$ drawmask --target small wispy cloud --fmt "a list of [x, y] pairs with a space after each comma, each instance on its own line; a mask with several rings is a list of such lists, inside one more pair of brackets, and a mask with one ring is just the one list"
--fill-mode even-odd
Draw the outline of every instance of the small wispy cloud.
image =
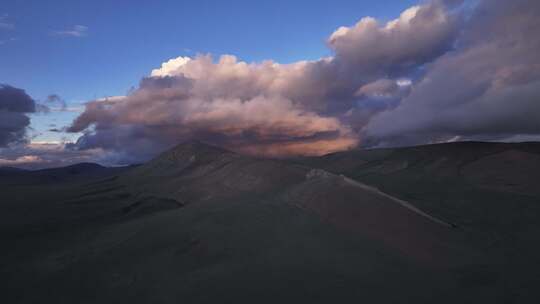
[[17, 40], [16, 38], [8, 38], [10, 39], [0, 40], [0, 46], [4, 45]]
[[47, 97], [45, 102], [48, 104], [53, 104], [51, 105], [56, 106], [54, 108], [60, 111], [62, 111], [66, 109], [67, 107], [66, 101], [57, 94], [52, 94]]
[[40, 102], [36, 103], [36, 114], [49, 114], [53, 112], [67, 112], [80, 113], [84, 112], [85, 108], [85, 104], [83, 103], [77, 102], [73, 104], [68, 104], [62, 97], [57, 94], [51, 94], [45, 99]]
[[71, 28], [72, 29], [61, 30], [51, 31], [50, 35], [54, 36], [67, 37], [74, 37], [78, 38], [87, 36], [88, 28], [87, 26], [81, 25], [76, 25]]
[[0, 30], [13, 30], [15, 27], [14, 23], [8, 22], [8, 15], [6, 14], [2, 15], [0, 15]]

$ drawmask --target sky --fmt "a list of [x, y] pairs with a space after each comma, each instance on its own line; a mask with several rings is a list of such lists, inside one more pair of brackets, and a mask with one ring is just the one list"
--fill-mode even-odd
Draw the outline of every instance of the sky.
[[464, 140], [524, 141], [540, 139], [540, 58], [539, 20], [540, 4], [533, 0], [505, 1], [501, 0], [273, 1], [6, 1], [0, 7], [0, 117], [0, 166], [45, 167], [84, 161], [94, 161], [110, 165], [144, 161], [173, 145], [186, 140], [197, 139], [245, 153], [268, 156], [317, 155], [360, 147], [398, 146]]
[[[79, 108], [82, 103], [99, 98], [122, 95], [138, 84], [139, 80], [164, 61], [181, 55], [192, 56], [198, 53], [233, 54], [248, 62], [271, 59], [284, 63], [330, 55], [324, 40], [338, 25], [356, 23], [358, 16], [373, 15], [383, 19], [390, 19], [415, 2], [410, 0], [372, 1], [288, 1], [284, 0], [272, 1], [138, 1], [12, 1], [6, 0], [0, 11], [4, 23], [12, 25], [9, 30], [0, 30], [0, 83], [22, 88], [36, 100], [44, 100], [51, 94], [58, 94], [72, 107]], [[33, 133], [39, 136], [33, 141], [58, 141], [65, 137], [73, 141], [76, 135], [47, 132], [52, 124], [64, 125], [70, 123], [78, 113], [71, 111], [47, 116], [35, 115], [32, 120]], [[73, 30], [80, 25], [80, 34]]]
[[[330, 54], [323, 40], [341, 25], [355, 23], [360, 16], [371, 15], [384, 19], [391, 19], [415, 2], [407, 0], [373, 1], [366, 0], [326, 1], [287, 1], [283, 0], [263, 1], [129, 1], [54, 1], [4, 0], [0, 9], [0, 16], [6, 16], [4, 22], [13, 24], [14, 29], [0, 33], [0, 40], [5, 41], [0, 50], [0, 78], [4, 83], [23, 88], [34, 98], [41, 99], [55, 92], [70, 102], [85, 101], [97, 98], [124, 94], [132, 87], [137, 85], [140, 79], [166, 60], [183, 55], [191, 56], [197, 53], [233, 54], [248, 62], [270, 59], [284, 63], [308, 59], [315, 59]], [[86, 27], [79, 38], [73, 35], [55, 35], [50, 33], [62, 31], [72, 31], [77, 24]]]

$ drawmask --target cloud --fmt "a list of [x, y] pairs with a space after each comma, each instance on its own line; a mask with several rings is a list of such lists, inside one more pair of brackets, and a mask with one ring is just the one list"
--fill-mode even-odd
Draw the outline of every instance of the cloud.
[[26, 130], [30, 123], [30, 120], [27, 114], [36, 111], [35, 101], [22, 90], [8, 85], [4, 85], [0, 84], [0, 148], [12, 143], [22, 142], [26, 140]]
[[93, 149], [81, 150], [73, 149], [73, 144], [69, 143], [53, 142], [31, 142], [33, 143], [14, 145], [9, 148], [0, 149], [0, 166], [11, 166], [32, 169], [40, 169], [45, 168], [66, 166], [83, 162], [96, 162], [105, 165], [112, 165], [122, 163], [116, 158], [117, 154], [108, 153], [100, 149]]
[[73, 104], [69, 105], [63, 98], [56, 94], [49, 94], [47, 98], [35, 104], [36, 110], [35, 112], [43, 114], [48, 114], [56, 112], [65, 112], [82, 113], [84, 110], [84, 104]]
[[50, 110], [55, 111], [64, 111], [67, 109], [67, 105], [64, 99], [62, 99], [59, 95], [55, 94], [48, 95], [45, 101], [45, 104], [50, 105], [51, 105]]
[[87, 36], [88, 31], [88, 27], [86, 26], [80, 25], [76, 25], [72, 27], [72, 28], [64, 30], [59, 30], [53, 31], [52, 30], [51, 35], [55, 36], [66, 37], [72, 37], [79, 38]]
[[520, 0], [516, 1], [482, 1], [475, 10], [457, 42], [456, 50], [440, 57], [427, 67], [425, 75], [414, 87], [410, 95], [404, 97], [399, 106], [385, 112], [374, 118], [365, 131], [370, 140], [388, 145], [414, 144], [443, 141], [457, 136], [461, 139], [497, 139], [502, 140], [519, 136], [529, 136], [540, 135], [540, 58], [538, 54], [540, 47], [540, 22], [537, 17], [540, 13], [540, 3], [532, 1]]
[[[80, 132], [94, 125], [94, 131], [86, 133], [78, 142], [79, 148], [91, 148], [100, 147], [142, 156], [151, 156], [158, 150], [183, 140], [195, 138], [204, 139], [240, 150], [251, 151], [255, 143], [269, 146], [268, 154], [278, 155], [277, 149], [272, 144], [300, 141], [317, 145], [322, 139], [327, 142], [336, 139], [342, 143], [336, 148], [341, 149], [356, 145], [356, 140], [349, 129], [341, 124], [337, 118], [324, 117], [295, 105], [291, 100], [277, 95], [273, 96], [255, 95], [242, 99], [223, 91], [221, 96], [206, 98], [199, 93], [194, 93], [195, 87], [188, 88], [176, 83], [167, 89], [164, 79], [159, 78], [157, 83], [153, 80], [144, 80], [140, 89], [130, 96], [113, 100], [101, 100], [87, 104], [85, 112], [75, 120], [69, 131]], [[336, 147], [327, 144], [327, 152], [334, 151]], [[351, 137], [345, 142], [341, 137]], [[153, 100], [150, 105], [147, 100]]]
[[37, 163], [42, 163], [43, 161], [40, 157], [32, 155], [24, 155], [26, 156], [21, 156], [14, 159], [13, 160], [0, 158], [0, 166], [24, 166]]
[[7, 44], [15, 41], [19, 39], [15, 38], [10, 38], [8, 39], [0, 40], [0, 47], [1, 45], [5, 45]]
[[400, 87], [396, 80], [384, 79], [380, 79], [373, 82], [367, 84], [361, 87], [356, 93], [357, 96], [374, 97], [381, 97], [381, 98], [394, 96], [398, 92]]
[[117, 159], [146, 160], [162, 150], [184, 140], [197, 139], [224, 146], [237, 151], [269, 156], [316, 155], [363, 146], [404, 145], [473, 138], [486, 140], [510, 138], [522, 138], [540, 135], [540, 58], [537, 54], [540, 47], [539, 5], [531, 1], [479, 1], [474, 5], [457, 0], [434, 0], [407, 9], [396, 19], [385, 23], [367, 16], [352, 26], [338, 28], [326, 41], [334, 55], [317, 60], [280, 64], [270, 60], [256, 63], [244, 62], [229, 54], [216, 58], [202, 54], [192, 57], [178, 57], [165, 62], [140, 81], [139, 86], [126, 96], [97, 100], [87, 103], [84, 111], [73, 123], [67, 131], [84, 133], [73, 147], [80, 150], [97, 149], [117, 154]]
[[459, 15], [450, 14], [445, 5], [438, 1], [434, 1], [423, 5], [413, 6], [402, 13], [399, 18], [383, 24], [371, 17], [362, 18], [358, 23], [351, 27], [341, 27], [332, 34], [328, 40], [328, 44], [335, 52], [338, 59], [343, 61], [346, 66], [365, 73], [380, 71], [396, 73], [423, 64], [432, 60], [444, 53], [450, 48], [458, 32], [457, 30], [460, 23]]
[[[356, 107], [363, 99], [356, 93], [364, 91], [381, 79], [394, 84], [393, 89], [396, 96], [403, 90], [395, 82], [449, 50], [458, 31], [459, 18], [447, 9], [443, 3], [436, 1], [407, 10], [397, 19], [382, 25], [372, 18], [365, 18], [351, 28], [341, 28], [330, 37], [328, 43], [336, 55], [313, 61], [302, 61], [289, 64], [280, 64], [270, 60], [258, 63], [246, 63], [231, 55], [224, 55], [215, 61], [211, 55], [199, 55], [195, 57], [180, 57], [167, 61], [140, 82], [139, 87], [127, 96], [115, 99], [98, 100], [88, 103], [85, 110], [68, 129], [72, 132], [85, 132], [76, 145], [81, 149], [101, 148], [127, 155], [134, 155], [142, 159], [151, 157], [161, 150], [184, 140], [197, 138], [243, 152], [275, 156], [300, 155], [318, 155], [355, 147], [360, 141], [359, 129], [366, 123], [351, 123], [351, 117], [359, 117]], [[370, 116], [384, 108], [364, 106], [361, 110], [365, 116]]]
[[160, 69], [154, 69], [151, 74], [152, 77], [158, 77], [169, 76], [171, 75], [177, 70], [186, 64], [192, 59], [188, 57], [184, 57], [180, 56], [180, 57], [175, 58], [163, 63]]
[[11, 30], [15, 29], [15, 25], [12, 23], [8, 21], [8, 15], [6, 14], [0, 16], [0, 30]]

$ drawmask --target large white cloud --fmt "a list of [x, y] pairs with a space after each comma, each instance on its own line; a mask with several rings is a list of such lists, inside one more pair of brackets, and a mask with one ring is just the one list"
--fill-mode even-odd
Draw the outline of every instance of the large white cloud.
[[180, 57], [175, 58], [163, 63], [161, 67], [162, 68], [152, 70], [151, 76], [156, 77], [173, 76], [180, 68], [191, 60], [192, 59], [188, 57], [184, 57], [180, 56]]

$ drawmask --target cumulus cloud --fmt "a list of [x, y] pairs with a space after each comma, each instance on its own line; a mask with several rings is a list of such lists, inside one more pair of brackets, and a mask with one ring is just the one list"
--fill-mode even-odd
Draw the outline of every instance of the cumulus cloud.
[[[235, 93], [224, 87], [221, 93], [217, 89], [198, 93], [192, 79], [161, 78], [144, 80], [138, 90], [128, 97], [95, 101], [87, 104], [85, 112], [75, 120], [69, 131], [80, 132], [93, 126], [93, 130], [84, 135], [77, 144], [82, 148], [102, 147], [131, 154], [151, 155], [156, 152], [155, 148], [163, 148], [183, 140], [201, 138], [239, 150], [252, 151], [254, 143], [268, 146], [268, 154], [281, 154], [273, 144], [300, 141], [316, 145], [338, 139], [341, 145], [329, 145], [320, 147], [328, 152], [355, 146], [356, 140], [347, 127], [342, 125], [338, 119], [331, 117], [324, 117], [294, 104], [290, 99], [277, 95], [268, 95], [246, 92], [244, 98], [236, 97]], [[133, 151], [136, 145], [138, 151]], [[222, 87], [222, 83], [215, 86]]]
[[188, 57], [184, 57], [180, 56], [180, 57], [175, 58], [163, 63], [160, 69], [154, 69], [151, 74], [152, 77], [159, 77], [170, 76], [173, 74], [180, 68], [186, 64], [192, 59]]
[[7, 85], [0, 84], [0, 148], [12, 143], [23, 142], [26, 138], [26, 130], [30, 123], [30, 118], [26, 115], [36, 111], [35, 101], [30, 96], [26, 94], [24, 90]]
[[456, 35], [460, 20], [459, 15], [449, 13], [447, 7], [437, 0], [423, 5], [413, 6], [402, 13], [399, 18], [383, 24], [371, 17], [362, 18], [357, 24], [351, 27], [341, 27], [332, 34], [328, 40], [328, 44], [335, 52], [338, 59], [343, 61], [346, 66], [364, 73], [381, 71], [386, 73], [397, 72], [421, 65], [434, 59], [439, 56], [450, 48]]
[[247, 153], [276, 156], [301, 155], [318, 155], [351, 148], [356, 146], [401, 145], [472, 138], [487, 139], [521, 138], [540, 135], [540, 60], [537, 54], [540, 49], [539, 4], [528, 0], [506, 1], [479, 1], [474, 5], [463, 5], [461, 0], [434, 0], [407, 9], [396, 19], [385, 23], [367, 16], [352, 26], [338, 28], [326, 41], [333, 55], [319, 60], [280, 64], [270, 60], [256, 63], [243, 62], [230, 54], [215, 58], [209, 55], [175, 58], [165, 62], [140, 81], [139, 86], [128, 95], [88, 102], [85, 110], [71, 125], [69, 132], [84, 132], [73, 148], [81, 150], [100, 149], [117, 155], [118, 159], [144, 160], [181, 141], [198, 139]]
[[414, 87], [411, 93], [402, 100], [399, 106], [385, 112], [374, 118], [365, 130], [371, 141], [390, 145], [413, 144], [443, 141], [457, 136], [461, 139], [498, 139], [513, 138], [517, 135], [540, 135], [540, 57], [538, 53], [540, 49], [540, 22], [537, 17], [540, 13], [540, 4], [534, 1], [518, 0], [516, 1], [482, 1], [475, 10], [458, 41], [456, 50], [440, 57], [427, 67], [426, 74]]
[[409, 89], [403, 89], [403, 76], [417, 71], [420, 66], [430, 62], [450, 49], [459, 29], [460, 18], [439, 0], [409, 9], [397, 19], [383, 24], [372, 18], [363, 18], [356, 26], [339, 28], [327, 42], [336, 55], [313, 61], [302, 61], [289, 64], [280, 64], [270, 60], [258, 63], [246, 63], [231, 55], [224, 55], [215, 61], [211, 55], [199, 55], [193, 58], [180, 57], [167, 61], [140, 82], [139, 87], [127, 96], [119, 98], [91, 101], [68, 130], [72, 132], [85, 132], [76, 145], [80, 149], [100, 148], [142, 158], [153, 156], [160, 150], [184, 140], [196, 138], [243, 152], [275, 156], [296, 155], [318, 155], [356, 147], [360, 141], [360, 130], [368, 121], [357, 122], [352, 118], [369, 117], [393, 105], [393, 101], [384, 100], [385, 107], [363, 100], [377, 94], [396, 99]]

